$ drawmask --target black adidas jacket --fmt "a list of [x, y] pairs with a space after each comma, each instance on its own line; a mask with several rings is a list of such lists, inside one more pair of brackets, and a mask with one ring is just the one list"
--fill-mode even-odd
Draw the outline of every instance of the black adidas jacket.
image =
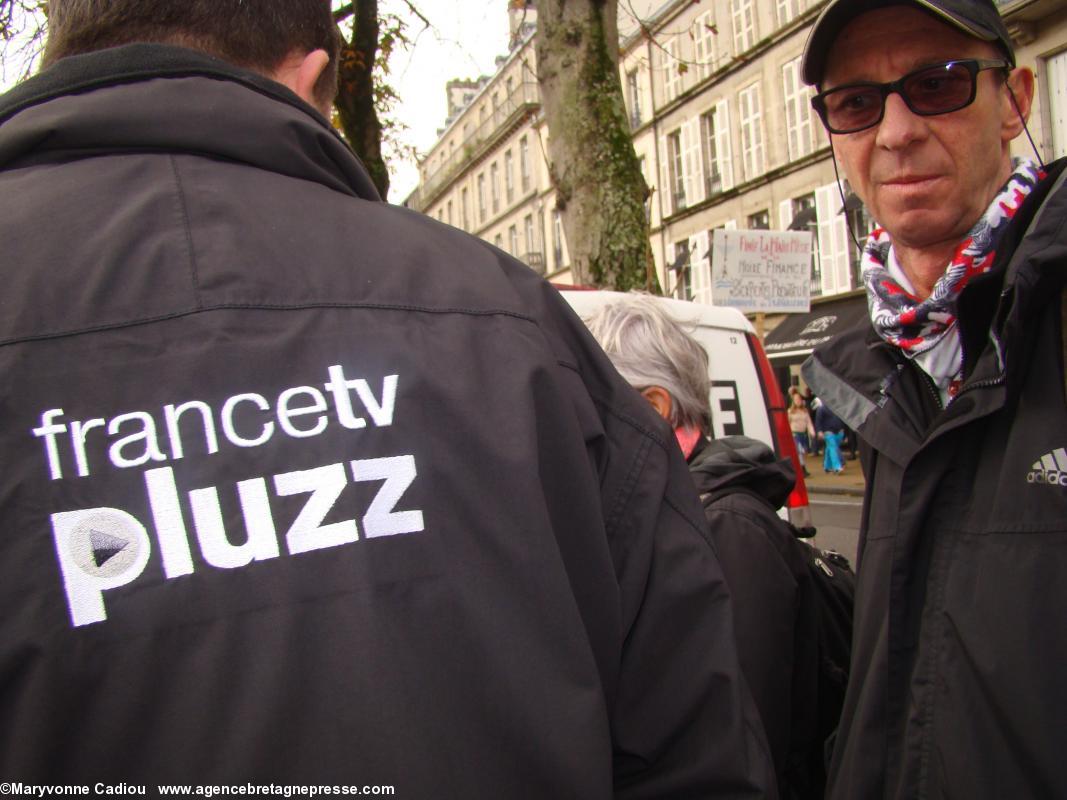
[[379, 201], [360, 163], [318, 115], [277, 84], [183, 49], [138, 45], [67, 59], [0, 98], [0, 688], [0, 778], [10, 780], [393, 785], [399, 797], [760, 797], [772, 778], [758, 726], [745, 712], [728, 596], [715, 555], [701, 536], [701, 507], [670, 433], [620, 378], [555, 291], [512, 258], [454, 229]]
[[965, 382], [956, 399], [943, 411], [929, 379], [865, 325], [817, 350], [804, 367], [805, 381], [860, 437], [867, 485], [861, 534], [851, 677], [832, 767], [831, 798], [967, 798], [1066, 797], [1067, 779], [1062, 753], [1067, 721], [1067, 624], [1067, 447], [1061, 295], [1067, 272], [1067, 193], [1063, 162], [1058, 162], [1020, 210], [1000, 246], [993, 271], [972, 281], [960, 296], [958, 317], [964, 345]]

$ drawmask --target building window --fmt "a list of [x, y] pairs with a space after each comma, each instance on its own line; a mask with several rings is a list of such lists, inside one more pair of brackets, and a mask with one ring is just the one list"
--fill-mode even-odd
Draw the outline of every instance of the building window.
[[525, 215], [524, 221], [525, 250], [527, 254], [535, 254], [538, 250], [535, 240], [535, 233], [532, 215]]
[[[874, 223], [867, 209], [858, 196], [851, 189], [846, 180], [844, 184], [845, 199], [844, 208], [847, 228], [852, 232], [847, 243], [849, 257], [850, 277], [852, 287], [857, 288], [863, 286], [862, 273], [862, 259], [861, 254], [866, 245], [868, 237], [874, 228]], [[852, 243], [853, 236], [859, 248]]]
[[812, 111], [810, 104], [811, 91], [800, 81], [800, 56], [784, 65], [783, 70], [783, 89], [785, 101], [788, 157], [791, 162], [811, 153], [814, 149]]
[[719, 133], [716, 126], [716, 109], [712, 108], [700, 116], [701, 135], [702, 145], [701, 150], [702, 154], [706, 196], [710, 197], [721, 192], [723, 189], [717, 140]]
[[449, 225], [453, 225], [453, 202], [450, 198], [447, 203], [446, 210], [446, 221]]
[[816, 202], [814, 193], [792, 199], [792, 215], [794, 219], [805, 212], [803, 219], [810, 220], [802, 226], [794, 229], [812, 232], [812, 253], [810, 287], [812, 296], [818, 296], [822, 294], [822, 278], [820, 261], [818, 257], [819, 247], [818, 226], [815, 211]]
[[503, 238], [501, 234], [497, 234], [494, 238], [494, 245], [499, 249], [503, 249]]
[[629, 102], [630, 112], [630, 122], [631, 128], [636, 128], [640, 126], [642, 119], [642, 113], [640, 92], [639, 75], [637, 69], [627, 72], [626, 76], [627, 98]]
[[734, 53], [740, 54], [753, 47], [757, 40], [756, 20], [753, 0], [731, 0], [732, 19], [734, 40]]
[[519, 250], [518, 231], [516, 225], [511, 225], [508, 229], [508, 236], [509, 252], [513, 255], [518, 255], [520, 251]]
[[469, 232], [471, 228], [469, 216], [469, 193], [466, 187], [461, 190], [461, 215], [462, 229]]
[[500, 194], [499, 171], [497, 162], [493, 162], [490, 167], [490, 188], [492, 204], [492, 211], [494, 215], [499, 212], [500, 204]]
[[673, 286], [671, 294], [678, 299], [687, 300], [692, 300], [692, 288], [691, 283], [689, 241], [685, 239], [674, 243], [672, 247], [672, 255], [670, 271], [673, 275]]
[[764, 149], [762, 127], [762, 115], [759, 83], [755, 83], [741, 91], [738, 95], [744, 176], [746, 180], [752, 180], [765, 172]]
[[562, 225], [561, 214], [558, 209], [553, 209], [553, 261], [554, 269], [558, 270], [562, 268], [563, 255], [562, 251], [564, 235]]
[[747, 221], [747, 228], [754, 230], [770, 230], [770, 216], [769, 211], [764, 210], [748, 216]]
[[[537, 231], [536, 235], [539, 240], [544, 235], [545, 227], [545, 213], [543, 208], [538, 212], [537, 225]], [[540, 270], [543, 274], [545, 270], [545, 260], [544, 255], [542, 252]], [[539, 252], [541, 249], [539, 246]]]
[[667, 135], [667, 151], [669, 182], [671, 191], [672, 207], [675, 211], [686, 208], [685, 177], [683, 169], [683, 159], [681, 139], [681, 131], [677, 130]]
[[663, 44], [664, 82], [665, 98], [668, 103], [680, 94], [682, 82], [681, 66], [677, 57], [678, 46], [675, 38]]
[[1067, 50], [1047, 58], [1045, 65], [1045, 87], [1049, 121], [1051, 129], [1049, 138], [1052, 146], [1051, 159], [1067, 156]]
[[707, 12], [696, 19], [694, 34], [694, 50], [697, 74], [704, 79], [715, 70], [717, 58], [716, 49], [716, 39], [717, 31], [712, 12]]
[[786, 25], [794, 19], [801, 13], [804, 4], [799, 0], [777, 0], [776, 5], [777, 9], [778, 25], [781, 27]]
[[639, 168], [644, 182], [645, 192], [644, 206], [646, 221], [651, 221], [652, 198], [647, 171], [647, 160], [645, 155], [641, 155], [638, 160], [639, 164]]
[[514, 162], [512, 150], [508, 149], [505, 153], [504, 160], [504, 174], [506, 202], [510, 205], [514, 200]]
[[523, 193], [529, 191], [530, 187], [530, 171], [529, 154], [528, 137], [524, 136], [520, 139], [519, 148], [520, 172], [521, 188]]
[[477, 178], [477, 196], [479, 216], [479, 222], [484, 222], [487, 214], [485, 178], [484, 173], [480, 173]]

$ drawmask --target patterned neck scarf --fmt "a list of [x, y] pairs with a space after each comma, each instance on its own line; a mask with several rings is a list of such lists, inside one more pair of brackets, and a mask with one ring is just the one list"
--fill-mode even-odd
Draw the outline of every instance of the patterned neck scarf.
[[928, 298], [922, 300], [903, 288], [891, 275], [887, 267], [891, 244], [889, 233], [878, 227], [870, 236], [863, 255], [862, 269], [873, 325], [879, 336], [913, 358], [935, 347], [955, 325], [957, 300], [960, 293], [973, 277], [988, 271], [994, 263], [998, 243], [1009, 222], [1037, 183], [1045, 177], [1045, 172], [1029, 160], [1017, 159], [1011, 176], [985, 212], [963, 240]]

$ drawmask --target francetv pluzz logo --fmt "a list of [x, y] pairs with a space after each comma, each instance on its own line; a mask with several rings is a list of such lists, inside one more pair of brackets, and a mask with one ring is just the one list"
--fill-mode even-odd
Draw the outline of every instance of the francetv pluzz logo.
[[[195, 400], [147, 411], [128, 412], [112, 418], [68, 419], [58, 407], [42, 412], [32, 435], [40, 440], [50, 480], [81, 480], [102, 471], [144, 468], [142, 478], [148, 515], [134, 516], [118, 498], [94, 498], [97, 508], [55, 509], [50, 516], [56, 553], [72, 624], [77, 627], [107, 620], [105, 592], [134, 582], [147, 568], [154, 549], [166, 581], [192, 574], [197, 568], [194, 546], [210, 569], [229, 570], [244, 568], [251, 563], [352, 544], [360, 540], [424, 531], [423, 511], [406, 507], [404, 496], [419, 476], [414, 454], [358, 458], [266, 475], [239, 475], [227, 486], [179, 486], [174, 469], [165, 462], [200, 460], [239, 448], [254, 449], [276, 439], [292, 442], [284, 451], [296, 454], [299, 440], [343, 430], [393, 427], [400, 375], [388, 375], [375, 380], [349, 378], [339, 364], [327, 368], [329, 380], [323, 384], [289, 387], [274, 398], [248, 392], [234, 395], [217, 405]], [[237, 498], [244, 531], [228, 530], [220, 502], [223, 491]], [[276, 520], [277, 504], [293, 496], [302, 497], [302, 507], [286, 528]], [[105, 448], [90, 449], [85, 444], [95, 436]], [[371, 491], [352, 489], [357, 483], [371, 483]]]
[[1045, 455], [1038, 461], [1034, 463], [1031, 469], [1027, 474], [1027, 482], [1033, 484], [1045, 484], [1054, 486], [1067, 487], [1067, 449], [1060, 447]]

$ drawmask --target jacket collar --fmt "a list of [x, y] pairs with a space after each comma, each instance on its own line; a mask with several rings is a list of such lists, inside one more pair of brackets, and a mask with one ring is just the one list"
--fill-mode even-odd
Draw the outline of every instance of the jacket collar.
[[263, 76], [186, 48], [155, 44], [134, 44], [63, 59], [0, 97], [0, 169], [14, 164], [47, 162], [76, 155], [137, 151], [192, 152], [239, 162], [324, 184], [337, 191], [370, 200], [380, 199], [362, 163], [322, 116], [285, 87]]

